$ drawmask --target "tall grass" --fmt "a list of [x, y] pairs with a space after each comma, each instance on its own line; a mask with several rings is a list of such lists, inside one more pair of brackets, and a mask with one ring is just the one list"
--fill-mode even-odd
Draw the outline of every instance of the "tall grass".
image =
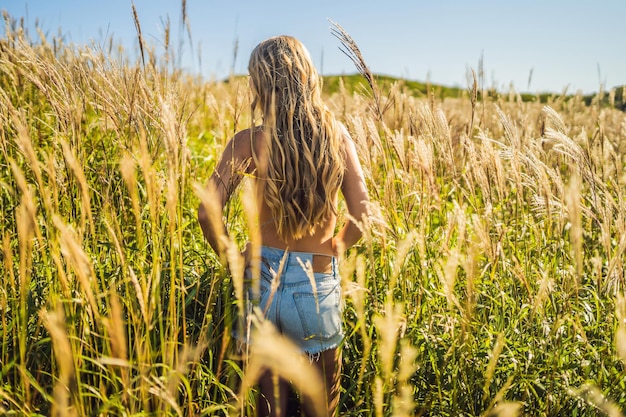
[[[463, 99], [415, 98], [396, 84], [388, 94], [352, 95], [341, 89], [327, 96], [328, 103], [349, 129], [357, 145], [371, 195], [373, 215], [364, 226], [364, 240], [340, 262], [346, 302], [341, 416], [459, 415], [618, 415], [626, 407], [625, 200], [626, 115], [598, 101], [587, 107], [581, 97], [557, 97], [547, 104], [523, 102], [516, 92], [478, 101], [476, 82]], [[244, 81], [207, 82], [170, 69], [171, 50], [163, 62], [144, 44], [146, 60], [138, 64], [111, 58], [112, 50], [66, 45], [59, 39], [32, 38], [6, 15], [6, 37], [0, 41], [0, 215], [2, 245], [0, 268], [0, 412], [27, 415], [237, 415], [253, 412], [254, 378], [262, 366], [275, 367], [306, 391], [292, 346], [267, 329], [268, 339], [251, 350], [249, 362], [239, 355], [231, 335], [241, 297], [236, 246], [255, 236], [245, 196], [230, 203], [225, 216], [234, 237], [230, 258], [221, 259], [207, 247], [195, 219], [199, 199], [211, 198], [199, 191], [232, 133], [250, 124], [249, 99]]]

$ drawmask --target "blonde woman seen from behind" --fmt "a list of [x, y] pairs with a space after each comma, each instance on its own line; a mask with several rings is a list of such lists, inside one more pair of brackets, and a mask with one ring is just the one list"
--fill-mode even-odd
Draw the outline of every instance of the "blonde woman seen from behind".
[[[341, 289], [337, 267], [337, 260], [342, 251], [348, 249], [360, 239], [361, 231], [354, 222], [347, 220], [336, 233], [339, 190], [343, 196], [350, 218], [361, 220], [367, 214], [368, 194], [355, 146], [346, 128], [338, 122], [322, 101], [320, 79], [304, 46], [294, 37], [280, 36], [264, 40], [252, 51], [248, 67], [253, 98], [252, 111], [258, 110], [262, 116], [262, 124], [239, 132], [228, 143], [218, 164], [207, 185], [217, 194], [222, 210], [244, 174], [254, 179], [262, 245], [260, 291], [255, 301], [275, 327], [299, 346], [302, 352], [310, 358], [325, 383], [327, 416], [335, 416], [338, 405], [341, 367], [341, 346], [343, 339], [341, 312]], [[269, 416], [285, 415], [289, 383], [280, 379], [276, 390], [273, 375], [268, 370], [259, 380], [258, 415]], [[218, 252], [220, 244], [218, 236], [226, 231], [225, 226], [210, 222], [209, 208], [200, 204], [198, 215], [203, 232], [211, 246]], [[312, 266], [316, 289], [303, 266], [308, 263]], [[278, 288], [270, 291], [271, 283], [278, 279]], [[303, 410], [312, 410], [304, 398]], [[252, 291], [248, 289], [248, 297], [253, 297]]]

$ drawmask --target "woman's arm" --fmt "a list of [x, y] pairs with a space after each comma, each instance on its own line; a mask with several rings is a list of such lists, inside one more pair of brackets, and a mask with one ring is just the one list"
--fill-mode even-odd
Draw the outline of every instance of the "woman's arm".
[[[344, 134], [343, 133], [346, 155], [346, 169], [341, 188], [344, 199], [350, 216], [358, 222], [363, 221], [363, 217], [368, 215], [368, 208], [369, 198], [363, 173], [358, 157], [355, 145], [346, 128], [343, 126]], [[355, 224], [353, 220], [348, 220], [342, 228], [333, 239], [333, 249], [337, 255], [354, 245], [361, 237], [362, 233], [360, 228]]]
[[205, 187], [198, 210], [198, 220], [205, 237], [217, 254], [221, 256], [225, 247], [224, 239], [228, 237], [228, 233], [222, 218], [223, 209], [242, 178], [244, 172], [248, 171], [251, 155], [251, 141], [249, 129], [238, 133], [229, 141], [225, 148], [218, 164]]

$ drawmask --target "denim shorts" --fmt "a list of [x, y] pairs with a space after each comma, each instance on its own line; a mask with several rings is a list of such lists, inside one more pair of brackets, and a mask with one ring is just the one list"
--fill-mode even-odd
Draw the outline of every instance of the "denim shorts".
[[[304, 353], [316, 354], [339, 346], [344, 338], [342, 326], [342, 293], [336, 258], [325, 255], [318, 255], [307, 252], [295, 252], [264, 246], [261, 250], [260, 275], [260, 287], [256, 297], [249, 279], [251, 275], [250, 269], [246, 270], [247, 285], [246, 292], [247, 313], [256, 305], [263, 312], [265, 319], [271, 321], [279, 331], [297, 344]], [[327, 272], [313, 272], [316, 289], [313, 290], [311, 279], [303, 267], [308, 263], [312, 265], [314, 256], [326, 256], [330, 262]], [[279, 280], [274, 285], [276, 289], [272, 291], [272, 280]]]

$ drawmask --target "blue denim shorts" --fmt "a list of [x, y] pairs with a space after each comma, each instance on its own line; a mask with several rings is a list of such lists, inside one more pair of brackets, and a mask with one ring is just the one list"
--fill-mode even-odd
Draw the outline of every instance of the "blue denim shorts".
[[[292, 340], [307, 354], [316, 354], [339, 346], [344, 338], [342, 326], [342, 293], [336, 258], [325, 255], [318, 255], [307, 252], [295, 252], [264, 246], [261, 250], [260, 275], [260, 287], [256, 297], [249, 279], [251, 275], [250, 269], [246, 270], [247, 283], [246, 296], [247, 312], [256, 304], [263, 313], [266, 320], [270, 320], [280, 332]], [[330, 264], [326, 272], [312, 272], [316, 287], [314, 292], [311, 279], [302, 265], [313, 264], [313, 256], [323, 256], [328, 258]], [[279, 280], [274, 284], [276, 289], [272, 291], [272, 280]]]

